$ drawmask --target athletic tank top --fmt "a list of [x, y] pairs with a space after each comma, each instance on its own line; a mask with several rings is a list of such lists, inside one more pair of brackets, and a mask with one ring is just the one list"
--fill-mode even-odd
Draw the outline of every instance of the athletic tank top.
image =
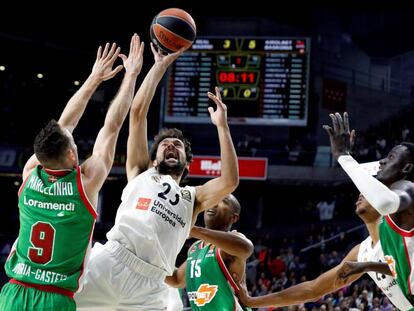
[[399, 228], [389, 216], [384, 216], [379, 226], [380, 240], [384, 255], [384, 258], [406, 298], [412, 303], [414, 302], [413, 292], [414, 288], [414, 272], [412, 270], [414, 251], [414, 230], [408, 231]]
[[19, 198], [18, 202], [20, 222], [19, 235], [6, 262], [5, 267], [8, 276], [17, 280], [33, 284], [49, 285], [65, 289], [74, 292], [78, 289], [79, 280], [83, 271], [83, 266], [87, 252], [89, 248], [96, 216], [96, 213], [86, 196], [82, 183], [80, 167], [72, 170], [63, 170], [59, 171], [44, 169], [38, 165], [29, 176], [19, 190]]
[[121, 204], [117, 212], [114, 226], [107, 234], [107, 239], [117, 241], [141, 259], [165, 271], [169, 276], [173, 273], [177, 256], [189, 234], [191, 225], [195, 199], [195, 188], [188, 186], [181, 188], [170, 175], [160, 175], [155, 168], [151, 168], [137, 176], [127, 184], [122, 193]]
[[[389, 299], [392, 304], [400, 310], [403, 311], [410, 310], [414, 308], [404, 295], [404, 294], [394, 278], [390, 276], [374, 272], [368, 272], [368, 275], [373, 279], [376, 284], [383, 292]], [[372, 240], [369, 235], [360, 245], [358, 255], [358, 262], [365, 262], [369, 261], [380, 262], [385, 262], [384, 255], [381, 247], [381, 243], [377, 242], [373, 249], [372, 246]]]
[[186, 288], [189, 300], [191, 304], [192, 310], [217, 311], [251, 310], [249, 308], [242, 308], [234, 294], [238, 289], [222, 259], [220, 253], [219, 248], [211, 244], [204, 245], [203, 241], [196, 241], [189, 250], [186, 266]]

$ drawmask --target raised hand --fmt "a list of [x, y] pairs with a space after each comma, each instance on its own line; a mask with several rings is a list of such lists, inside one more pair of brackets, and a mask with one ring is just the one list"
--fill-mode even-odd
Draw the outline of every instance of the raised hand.
[[121, 71], [123, 67], [121, 64], [114, 69], [112, 69], [114, 63], [118, 56], [120, 52], [120, 48], [115, 44], [117, 43], [112, 43], [111, 48], [109, 43], [106, 43], [105, 47], [102, 52], [102, 46], [99, 46], [97, 53], [96, 59], [92, 69], [91, 76], [95, 76], [98, 80], [103, 81], [109, 80], [114, 77], [117, 73]]
[[342, 155], [348, 155], [351, 153], [355, 140], [355, 130], [350, 131], [348, 114], [344, 111], [343, 118], [339, 113], [331, 114], [329, 115], [332, 121], [332, 127], [327, 125], [323, 125], [323, 127], [328, 134], [330, 139], [331, 147], [331, 151], [334, 157], [337, 159]]
[[162, 53], [158, 48], [158, 51], [152, 42], [151, 43], [151, 49], [153, 53], [154, 57], [155, 63], [160, 64], [164, 70], [171, 64], [180, 56], [181, 56], [184, 50], [184, 48], [183, 48], [178, 51], [174, 53], [171, 53], [166, 55]]
[[134, 34], [131, 39], [130, 46], [129, 54], [127, 58], [127, 56], [123, 54], [119, 54], [119, 56], [122, 60], [126, 71], [129, 74], [134, 75], [138, 75], [142, 69], [143, 61], [144, 43], [139, 41], [141, 40], [137, 34]]
[[227, 107], [222, 101], [222, 100], [219, 87], [215, 87], [215, 94], [208, 92], [208, 97], [215, 102], [217, 108], [215, 111], [213, 107], [209, 107], [208, 109], [213, 124], [219, 127], [223, 126], [227, 127], [228, 126], [227, 117]]

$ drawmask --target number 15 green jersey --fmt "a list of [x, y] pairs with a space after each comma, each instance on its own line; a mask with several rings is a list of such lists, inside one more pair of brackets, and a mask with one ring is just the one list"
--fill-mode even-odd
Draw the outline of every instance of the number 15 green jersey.
[[189, 249], [186, 268], [186, 287], [189, 300], [191, 304], [192, 310], [215, 311], [232, 311], [251, 310], [241, 307], [234, 294], [238, 289], [222, 259], [220, 253], [220, 249], [214, 245], [210, 244], [204, 245], [202, 241], [198, 241]]

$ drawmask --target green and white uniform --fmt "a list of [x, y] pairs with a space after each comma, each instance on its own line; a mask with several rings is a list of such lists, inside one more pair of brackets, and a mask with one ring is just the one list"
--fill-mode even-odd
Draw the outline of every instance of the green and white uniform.
[[[401, 289], [398, 285], [396, 280], [391, 276], [371, 271], [367, 273], [373, 280], [376, 284], [383, 292], [389, 299], [393, 305], [402, 311], [413, 310], [414, 308], [412, 304], [408, 301]], [[384, 255], [382, 250], [380, 240], [374, 246], [370, 235], [365, 240], [360, 243], [358, 254], [358, 262], [365, 262], [369, 261], [374, 262], [385, 262]]]
[[[6, 274], [11, 278], [10, 283], [5, 286], [21, 286], [39, 291], [57, 294], [69, 297], [73, 304], [73, 295], [77, 291], [83, 271], [85, 258], [89, 248], [96, 216], [96, 213], [86, 196], [82, 183], [80, 166], [71, 170], [53, 171], [37, 166], [26, 180], [19, 191], [19, 206], [20, 228], [18, 237], [5, 264]], [[43, 306], [44, 311], [51, 306]], [[2, 301], [5, 295], [2, 291]], [[39, 305], [39, 310], [43, 309]]]
[[389, 216], [385, 216], [380, 224], [379, 229], [381, 246], [383, 250], [385, 260], [389, 266], [390, 269], [399, 286], [408, 300], [413, 304], [414, 300], [413, 292], [414, 290], [414, 272], [412, 269], [414, 262], [414, 230], [408, 231], [399, 228]]
[[217, 246], [210, 244], [205, 245], [202, 241], [196, 241], [188, 251], [188, 255], [186, 269], [186, 287], [189, 300], [191, 304], [192, 310], [214, 311], [221, 310], [219, 311], [251, 310], [246, 308], [242, 308], [234, 294], [238, 291], [238, 287], [235, 283], [226, 267], [220, 254], [220, 250]]

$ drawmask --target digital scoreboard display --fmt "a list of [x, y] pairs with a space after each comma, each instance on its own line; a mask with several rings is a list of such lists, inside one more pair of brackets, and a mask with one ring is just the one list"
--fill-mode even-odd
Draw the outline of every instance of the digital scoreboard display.
[[168, 72], [162, 100], [162, 119], [164, 123], [211, 123], [207, 107], [216, 105], [206, 97], [208, 91], [214, 92], [214, 87], [218, 86], [221, 90], [223, 102], [228, 106], [229, 123], [234, 124], [261, 125], [286, 125], [305, 126], [307, 122], [307, 113], [309, 80], [310, 38], [272, 38], [254, 37], [204, 38], [198, 37], [191, 48], [172, 64]]

